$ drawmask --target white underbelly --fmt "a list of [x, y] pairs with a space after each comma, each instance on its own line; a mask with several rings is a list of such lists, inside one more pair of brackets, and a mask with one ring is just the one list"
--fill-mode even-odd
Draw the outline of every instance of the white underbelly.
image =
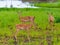
[[21, 27], [22, 30], [25, 28]]

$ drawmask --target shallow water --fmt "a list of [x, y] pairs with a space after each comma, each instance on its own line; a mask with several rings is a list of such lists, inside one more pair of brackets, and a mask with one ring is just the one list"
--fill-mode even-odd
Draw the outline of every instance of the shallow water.
[[31, 6], [29, 2], [22, 3], [24, 2], [20, 1], [11, 1], [13, 2], [9, 1], [0, 1], [0, 8], [5, 7], [10, 8], [12, 4], [14, 8], [37, 8], [39, 7]]

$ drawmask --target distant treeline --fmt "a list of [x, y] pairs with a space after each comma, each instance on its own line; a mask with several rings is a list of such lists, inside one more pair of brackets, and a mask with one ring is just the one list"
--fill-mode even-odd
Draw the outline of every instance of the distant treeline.
[[31, 2], [51, 2], [60, 1], [58, 0], [22, 0], [24, 3], [25, 1], [28, 2], [26, 1]]

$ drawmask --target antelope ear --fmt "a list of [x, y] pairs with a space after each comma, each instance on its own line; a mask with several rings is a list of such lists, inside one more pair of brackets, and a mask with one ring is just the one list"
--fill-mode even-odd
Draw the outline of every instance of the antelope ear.
[[16, 14], [21, 15], [21, 12], [19, 11], [16, 12], [18, 13]]
[[34, 17], [35, 19], [35, 16]]
[[49, 14], [49, 12], [46, 13]]
[[48, 17], [50, 14], [50, 12], [47, 12]]
[[51, 14], [53, 14], [52, 11]]
[[47, 12], [48, 16], [49, 14], [52, 15], [54, 14], [51, 12]]
[[47, 12], [48, 15], [50, 12]]

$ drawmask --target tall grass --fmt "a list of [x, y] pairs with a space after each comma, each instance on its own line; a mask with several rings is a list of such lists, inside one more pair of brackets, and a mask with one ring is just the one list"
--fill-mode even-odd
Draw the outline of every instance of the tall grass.
[[[47, 12], [52, 12], [54, 17], [57, 19], [55, 20], [60, 20], [56, 18], [60, 18], [60, 14], [59, 16], [60, 12], [59, 14], [60, 10], [59, 8], [45, 8], [33, 9], [28, 8], [22, 9], [15, 9], [17, 8], [10, 9], [6, 9], [2, 8], [0, 12], [0, 28], [4, 28], [4, 27], [8, 28], [8, 25], [10, 25], [14, 28], [16, 24], [20, 23], [18, 16], [17, 11], [21, 11], [21, 15], [24, 16], [29, 16], [27, 15], [31, 16], [35, 16], [35, 23], [36, 23], [42, 28], [46, 27], [46, 26], [48, 23], [48, 16]], [[43, 20], [43, 21], [42, 22], [42, 20]]]
[[[43, 35], [43, 36], [47, 36], [43, 33], [45, 31], [45, 28], [47, 27], [48, 24], [50, 23], [48, 23], [48, 15], [47, 12], [52, 12], [53, 13], [53, 15], [56, 19], [55, 20], [57, 20], [57, 18], [60, 18], [60, 9], [59, 8], [36, 8], [37, 9], [25, 8], [25, 9], [17, 9], [17, 8], [8, 9], [8, 8], [2, 8], [2, 9], [0, 9], [0, 35], [3, 38], [4, 37], [7, 35], [7, 36], [12, 36], [15, 33], [16, 29], [15, 26], [16, 26], [16, 24], [20, 24], [21, 23], [18, 16], [17, 11], [21, 11], [21, 14], [22, 16], [35, 16], [35, 21], [34, 21], [36, 24], [38, 24], [38, 27], [39, 27], [43, 29], [43, 32], [40, 31], [38, 32], [38, 31], [34, 31], [33, 29], [31, 29], [30, 34], [31, 36], [36, 36], [36, 35]], [[18, 36], [23, 35], [27, 36], [27, 34], [26, 31], [23, 31], [21, 30], [21, 31], [19, 31]], [[8, 40], [8, 43], [10, 44], [11, 43], [11, 45], [13, 45], [13, 43], [12, 42], [14, 42], [13, 39]], [[57, 28], [60, 26], [60, 23], [59, 23], [58, 24], [56, 23]], [[39, 43], [36, 41], [36, 45]], [[60, 31], [57, 32], [58, 33], [59, 32], [60, 35]], [[19, 38], [19, 40], [23, 40]], [[32, 44], [35, 45], [35, 44], [34, 44], [31, 42]], [[56, 32], [53, 33], [56, 34]], [[60, 30], [60, 28], [58, 30]], [[28, 43], [26, 45], [28, 45]], [[59, 20], [59, 19], [58, 19]]]

